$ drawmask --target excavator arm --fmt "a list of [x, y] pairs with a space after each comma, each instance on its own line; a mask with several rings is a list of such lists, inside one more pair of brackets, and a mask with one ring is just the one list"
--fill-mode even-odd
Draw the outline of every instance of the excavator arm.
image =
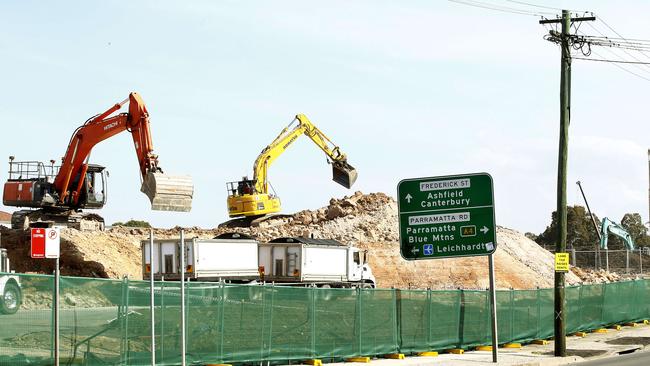
[[627, 250], [634, 250], [634, 242], [630, 234], [622, 227], [614, 222], [610, 220], [606, 217], [604, 217], [602, 222], [601, 229], [601, 238], [600, 243], [601, 249], [608, 249], [607, 245], [608, 239], [608, 235], [610, 232], [624, 240]]
[[346, 155], [342, 153], [338, 147], [303, 114], [298, 114], [292, 122], [286, 127], [281, 132], [260, 154], [257, 158], [254, 165], [254, 172], [255, 188], [258, 193], [268, 193], [268, 169], [274, 160], [278, 158], [291, 144], [303, 134], [309, 137], [328, 157], [328, 162], [332, 164], [333, 168], [333, 180], [347, 188], [351, 188], [357, 178], [357, 172], [352, 166], [348, 164]]
[[[89, 158], [93, 147], [99, 143], [123, 131], [131, 131], [143, 181], [141, 189], [149, 198], [152, 204], [152, 209], [170, 211], [190, 211], [193, 192], [193, 186], [190, 177], [164, 175], [158, 164], [158, 158], [153, 152], [153, 146], [151, 137], [148, 111], [141, 97], [136, 93], [131, 93], [128, 98], [121, 102], [116, 104], [103, 113], [90, 119], [75, 131], [70, 141], [60, 169], [54, 180], [53, 184], [59, 195], [60, 204], [76, 205], [85, 179]], [[110, 116], [129, 102], [129, 112]]]

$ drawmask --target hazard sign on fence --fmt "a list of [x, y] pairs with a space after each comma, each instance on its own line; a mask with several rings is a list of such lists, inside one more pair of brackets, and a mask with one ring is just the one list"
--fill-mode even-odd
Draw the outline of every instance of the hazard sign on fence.
[[31, 228], [31, 258], [58, 258], [60, 253], [60, 232], [59, 228]]

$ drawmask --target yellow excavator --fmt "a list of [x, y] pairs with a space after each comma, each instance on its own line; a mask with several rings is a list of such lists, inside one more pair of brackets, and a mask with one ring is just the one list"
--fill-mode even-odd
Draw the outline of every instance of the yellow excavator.
[[352, 166], [348, 164], [346, 155], [321, 131], [303, 114], [298, 114], [292, 122], [266, 147], [262, 151], [255, 161], [253, 179], [244, 178], [240, 181], [227, 183], [228, 194], [227, 203], [230, 218], [243, 217], [251, 219], [278, 212], [281, 208], [280, 199], [273, 193], [269, 192], [268, 170], [273, 161], [277, 158], [296, 140], [302, 135], [308, 136], [328, 157], [328, 162], [333, 166], [333, 180], [347, 188], [351, 188], [357, 178], [357, 172]]

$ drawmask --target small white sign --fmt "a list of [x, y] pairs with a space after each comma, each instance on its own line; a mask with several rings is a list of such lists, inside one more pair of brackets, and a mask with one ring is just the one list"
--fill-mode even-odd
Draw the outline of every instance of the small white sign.
[[60, 228], [47, 228], [45, 234], [46, 234], [45, 239], [45, 258], [59, 258], [60, 254]]

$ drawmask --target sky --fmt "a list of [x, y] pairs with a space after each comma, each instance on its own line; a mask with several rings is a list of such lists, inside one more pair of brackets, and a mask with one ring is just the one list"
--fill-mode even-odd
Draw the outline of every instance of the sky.
[[[474, 7], [448, 1], [60, 1], [5, 1], [0, 6], [0, 158], [14, 155], [17, 161], [61, 159], [74, 128], [137, 90], [149, 109], [155, 151], [166, 174], [192, 174], [196, 190], [191, 213], [154, 212], [140, 188], [140, 175], [131, 137], [125, 132], [95, 146], [90, 159], [110, 170], [107, 205], [98, 212], [109, 223], [133, 219], [146, 220], [159, 227], [188, 226], [214, 227], [227, 219], [226, 183], [251, 174], [255, 157], [299, 113], [304, 113], [341, 148], [360, 175], [351, 191], [331, 182], [331, 171], [322, 152], [306, 137], [300, 139], [270, 167], [269, 177], [286, 213], [326, 206], [330, 198], [361, 192], [384, 192], [395, 197], [397, 184], [401, 179], [478, 172], [490, 172], [494, 180], [497, 225], [540, 234], [545, 229], [555, 208], [559, 125], [559, 47], [543, 39], [548, 29], [538, 24], [538, 17]], [[650, 84], [650, 65], [623, 65], [647, 80], [608, 63], [574, 60], [567, 188], [569, 204], [583, 204], [575, 181], [581, 180], [594, 213], [619, 221], [626, 212], [638, 212], [648, 222], [648, 88]], [[536, 5], [593, 11], [600, 20], [579, 29], [586, 34], [614, 35], [600, 19], [627, 38], [650, 39], [650, 31], [642, 15], [650, 12], [650, 4], [642, 1], [530, 1]], [[480, 0], [485, 3], [532, 11], [559, 12], [505, 0]], [[631, 58], [619, 50], [597, 49], [602, 58]], [[648, 55], [629, 50], [637, 57], [650, 62]], [[0, 181], [7, 180], [7, 168], [0, 169]]]

